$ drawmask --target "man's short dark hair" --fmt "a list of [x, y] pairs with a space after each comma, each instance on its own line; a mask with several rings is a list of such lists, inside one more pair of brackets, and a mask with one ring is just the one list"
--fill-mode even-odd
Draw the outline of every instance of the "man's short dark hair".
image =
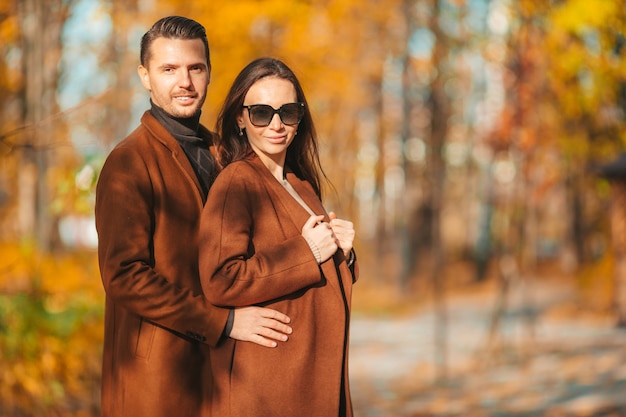
[[154, 40], [161, 37], [171, 39], [181, 39], [185, 40], [200, 39], [204, 43], [207, 61], [207, 63], [210, 67], [210, 55], [208, 42], [205, 28], [200, 23], [188, 18], [180, 16], [169, 16], [161, 19], [154, 23], [152, 27], [144, 34], [141, 40], [140, 51], [140, 61], [141, 65], [146, 66], [151, 57], [151, 53], [150, 48]]

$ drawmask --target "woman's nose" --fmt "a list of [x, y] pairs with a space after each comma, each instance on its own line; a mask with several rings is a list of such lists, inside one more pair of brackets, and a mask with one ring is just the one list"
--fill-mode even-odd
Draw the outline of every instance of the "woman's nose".
[[278, 113], [275, 113], [272, 117], [271, 121], [269, 126], [274, 129], [276, 130], [280, 129], [282, 125], [282, 121]]

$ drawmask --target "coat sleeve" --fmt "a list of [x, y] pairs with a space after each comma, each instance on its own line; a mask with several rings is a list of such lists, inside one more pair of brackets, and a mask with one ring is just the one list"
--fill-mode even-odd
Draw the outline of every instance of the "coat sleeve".
[[226, 170], [220, 174], [212, 187], [201, 217], [199, 243], [200, 276], [205, 296], [216, 305], [237, 307], [264, 303], [285, 296], [312, 285], [322, 284], [323, 278], [319, 267], [307, 243], [301, 235], [286, 237], [281, 230], [276, 230], [275, 236], [259, 238], [265, 242], [271, 239], [275, 242], [254, 247], [253, 234], [255, 224], [277, 216], [273, 210], [259, 210], [260, 205], [266, 208], [272, 204], [258, 205], [259, 199], [269, 199], [258, 179], [247, 173], [243, 173], [234, 169]]
[[[143, 159], [136, 150], [117, 147], [108, 157], [99, 177], [96, 193], [95, 215], [99, 241], [98, 251], [101, 276], [107, 296], [118, 306], [179, 334], [213, 345], [218, 342], [227, 320], [228, 310], [214, 307], [202, 295], [191, 288], [173, 284], [172, 280], [158, 272], [153, 252], [154, 244], [153, 238], [155, 223], [154, 197], [148, 170]], [[197, 273], [185, 278], [187, 282], [198, 281]]]

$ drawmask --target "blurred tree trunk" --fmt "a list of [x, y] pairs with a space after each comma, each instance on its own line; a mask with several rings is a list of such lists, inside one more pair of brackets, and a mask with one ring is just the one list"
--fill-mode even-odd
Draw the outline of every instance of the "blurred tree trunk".
[[441, 12], [438, 0], [432, 0], [423, 4], [428, 6], [428, 19], [421, 16], [416, 20], [414, 12], [417, 2], [408, 0], [404, 4], [408, 36], [406, 43], [418, 26], [425, 26], [433, 35], [435, 40], [430, 61], [431, 67], [435, 69], [436, 75], [426, 87], [425, 108], [419, 111], [425, 111], [430, 119], [430, 124], [419, 132], [415, 131], [413, 118], [416, 114], [415, 78], [408, 57], [404, 63], [403, 80], [403, 109], [404, 117], [402, 136], [405, 141], [414, 136], [425, 138], [427, 148], [426, 153], [425, 166], [421, 175], [417, 175], [417, 169], [405, 157], [404, 164], [407, 180], [407, 188], [420, 187], [420, 203], [411, 202], [413, 207], [408, 207], [407, 227], [403, 227], [402, 237], [405, 256], [403, 260], [404, 264], [402, 282], [406, 283], [414, 276], [418, 261], [423, 261], [421, 254], [428, 255], [428, 265], [423, 265], [433, 274], [437, 274], [442, 262], [441, 213], [446, 173], [446, 165], [442, 155], [448, 129], [448, 122], [451, 112], [450, 100], [444, 88], [449, 72], [448, 65], [449, 49], [451, 40], [439, 27]]
[[616, 316], [616, 325], [622, 328], [626, 327], [626, 179], [613, 179], [611, 182], [612, 199], [610, 216], [611, 220], [611, 229], [614, 259], [613, 276], [614, 293], [612, 302], [614, 311]]
[[33, 197], [20, 199], [24, 205], [18, 210], [35, 220], [25, 222], [27, 229], [22, 231], [26, 234], [34, 237], [39, 248], [45, 251], [51, 250], [56, 237], [55, 223], [49, 209], [50, 198], [49, 189], [50, 185], [47, 181], [49, 167], [54, 157], [55, 130], [49, 123], [58, 109], [56, 97], [58, 75], [58, 64], [61, 54], [61, 32], [67, 17], [67, 13], [71, 2], [60, 0], [24, 0], [18, 3], [18, 13], [22, 34], [22, 54], [25, 85], [23, 93], [23, 124], [30, 127], [25, 130], [24, 151], [22, 158], [22, 166], [20, 184], [36, 186]]
[[21, 98], [21, 83], [16, 80], [15, 74], [16, 70], [8, 58], [10, 53], [16, 49], [16, 45], [19, 41], [19, 29], [13, 25], [18, 0], [11, 0], [0, 6], [0, 55], [5, 58], [0, 60], [0, 234], [6, 240], [15, 235], [21, 223], [19, 213], [15, 208], [15, 195], [17, 188], [15, 179], [20, 171], [14, 153], [14, 148], [11, 142], [13, 132], [22, 123]]
[[139, 62], [139, 48], [134, 39], [128, 37], [131, 27], [138, 21], [137, 8], [137, 0], [111, 0], [111, 15], [113, 27], [109, 41], [109, 45], [104, 60], [107, 64], [113, 66], [113, 72], [116, 76], [110, 92], [107, 96], [107, 104], [99, 129], [104, 132], [102, 137], [105, 147], [111, 148], [128, 134], [132, 113], [132, 93], [131, 82], [137, 75], [136, 69]]
[[[401, 135], [404, 147], [406, 150], [406, 144], [412, 134], [410, 120], [413, 106], [414, 106], [412, 69], [410, 64], [409, 47], [409, 43], [412, 35], [416, 28], [416, 21], [413, 10], [415, 6], [414, 0], [405, 0], [402, 5], [405, 18], [406, 36], [405, 42], [406, 48], [402, 61], [402, 120]], [[412, 228], [409, 226], [411, 222], [410, 215], [410, 207], [416, 202], [409, 202], [405, 201], [399, 224], [400, 256], [401, 254], [400, 288], [401, 294], [407, 290], [408, 284], [415, 269], [416, 260], [419, 256], [420, 248], [411, 235]], [[412, 187], [415, 179], [410, 175], [411, 168], [406, 156], [406, 152], [402, 152], [402, 167], [406, 180], [406, 188]]]
[[444, 278], [442, 273], [443, 261], [443, 244], [441, 234], [441, 212], [443, 203], [446, 169], [443, 153], [451, 110], [450, 100], [444, 88], [446, 81], [449, 54], [450, 38], [440, 29], [441, 11], [438, 0], [431, 0], [421, 5], [428, 8], [428, 12], [415, 17], [416, 1], [406, 0], [404, 4], [408, 36], [406, 45], [418, 26], [426, 27], [434, 36], [434, 43], [430, 61], [431, 66], [436, 69], [436, 75], [426, 87], [428, 91], [422, 111], [428, 112], [431, 124], [421, 132], [414, 132], [411, 119], [416, 113], [415, 105], [417, 101], [409, 56], [405, 59], [403, 71], [403, 112], [404, 116], [402, 136], [405, 141], [414, 135], [425, 137], [427, 150], [423, 175], [414, 175], [417, 169], [404, 158], [404, 166], [408, 191], [420, 186], [422, 193], [414, 193], [407, 191], [407, 195], [422, 195], [420, 202], [407, 202], [406, 226], [402, 225], [400, 232], [400, 238], [402, 242], [402, 258], [401, 287], [405, 288], [414, 277], [418, 260], [424, 262], [424, 268], [433, 291], [435, 312], [435, 335], [437, 374], [437, 379], [443, 381], [447, 378], [447, 314], [445, 305]]
[[448, 122], [451, 111], [450, 100], [445, 90], [445, 81], [444, 74], [448, 74], [449, 40], [439, 26], [441, 8], [438, 0], [432, 0], [432, 13], [429, 22], [429, 27], [435, 37], [435, 42], [433, 54], [433, 65], [437, 70], [437, 74], [431, 84], [431, 94], [429, 104], [432, 116], [429, 146], [430, 150], [427, 155], [426, 178], [430, 180], [427, 192], [427, 202], [431, 216], [431, 252], [429, 270], [434, 294], [436, 313], [436, 345], [439, 351], [437, 360], [438, 368], [438, 379], [445, 382], [447, 378], [447, 313], [445, 303], [445, 281], [442, 271], [444, 251], [441, 233], [442, 213], [446, 167], [443, 157], [443, 151], [448, 129]]

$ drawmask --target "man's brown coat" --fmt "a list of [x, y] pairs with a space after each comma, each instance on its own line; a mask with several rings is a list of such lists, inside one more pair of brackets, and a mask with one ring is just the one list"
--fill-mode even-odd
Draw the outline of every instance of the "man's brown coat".
[[[102, 417], [160, 417], [208, 415], [211, 386], [209, 346], [217, 344], [227, 320], [228, 310], [214, 307], [203, 297], [198, 271], [198, 225], [204, 197], [198, 180], [184, 152], [177, 142], [147, 111], [141, 119], [141, 125], [111, 152], [102, 169], [97, 186], [95, 214], [99, 240], [99, 264], [106, 295], [102, 385]], [[203, 136], [210, 137], [210, 132], [201, 127]]]

